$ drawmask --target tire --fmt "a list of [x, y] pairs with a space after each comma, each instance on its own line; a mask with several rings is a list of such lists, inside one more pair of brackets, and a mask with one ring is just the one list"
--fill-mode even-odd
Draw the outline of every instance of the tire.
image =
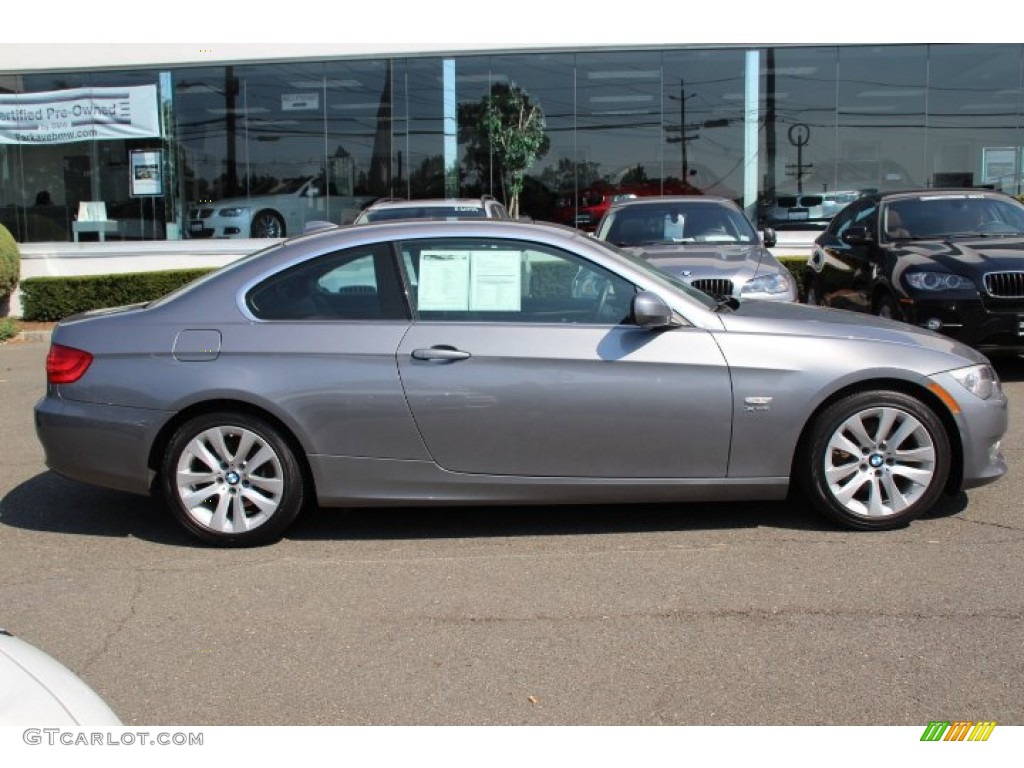
[[183, 424], [170, 439], [162, 458], [160, 486], [165, 507], [193, 535], [204, 542], [227, 547], [251, 546], [270, 543], [279, 539], [301, 511], [306, 497], [303, 474], [294, 453], [280, 432], [264, 420], [242, 413], [221, 412], [198, 416]]
[[880, 317], [893, 320], [902, 321], [903, 317], [902, 313], [893, 297], [887, 293], [879, 295], [875, 302], [875, 314]]
[[933, 411], [918, 399], [895, 391], [878, 391], [853, 394], [837, 402], [822, 412], [813, 425], [799, 480], [809, 500], [823, 514], [849, 528], [865, 530], [882, 530], [901, 527], [928, 511], [936, 503], [943, 491], [950, 471], [951, 451], [949, 439], [944, 427]]
[[283, 219], [279, 214], [271, 210], [264, 210], [258, 212], [253, 218], [250, 229], [250, 234], [252, 238], [281, 238], [285, 237], [285, 227]]
[[823, 303], [818, 291], [816, 283], [812, 282], [808, 284], [806, 292], [805, 303], [810, 306], [823, 306]]

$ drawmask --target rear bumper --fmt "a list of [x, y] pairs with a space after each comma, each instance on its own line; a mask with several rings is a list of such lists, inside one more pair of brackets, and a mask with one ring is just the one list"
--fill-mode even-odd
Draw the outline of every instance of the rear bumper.
[[152, 442], [161, 427], [170, 418], [170, 414], [158, 411], [70, 401], [55, 395], [46, 395], [34, 408], [36, 433], [44, 449], [46, 466], [67, 477], [95, 485], [138, 494], [149, 494], [153, 473], [147, 465]]

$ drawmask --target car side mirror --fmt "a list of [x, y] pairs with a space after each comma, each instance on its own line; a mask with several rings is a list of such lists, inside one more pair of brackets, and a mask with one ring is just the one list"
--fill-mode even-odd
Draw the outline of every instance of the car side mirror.
[[841, 234], [842, 241], [847, 244], [857, 246], [866, 244], [872, 241], [871, 231], [866, 226], [851, 226]]
[[321, 195], [321, 191], [320, 187], [316, 186], [311, 186], [307, 188], [306, 195], [308, 197], [318, 197]]
[[657, 294], [647, 291], [640, 291], [632, 299], [631, 318], [634, 324], [642, 328], [651, 330], [671, 327], [679, 325], [670, 306]]
[[762, 239], [763, 245], [767, 248], [771, 248], [777, 245], [777, 234], [773, 228], [766, 228], [762, 230]]

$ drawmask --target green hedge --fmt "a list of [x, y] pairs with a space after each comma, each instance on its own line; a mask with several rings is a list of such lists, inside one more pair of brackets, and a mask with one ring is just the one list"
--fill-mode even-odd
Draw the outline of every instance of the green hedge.
[[0, 318], [0, 342], [4, 342], [16, 336], [19, 332], [19, 327], [13, 319], [8, 317]]
[[0, 306], [6, 306], [6, 300], [18, 285], [20, 273], [20, 255], [17, 243], [7, 228], [0, 224]]
[[94, 309], [127, 305], [154, 300], [207, 273], [213, 269], [194, 269], [79, 277], [42, 277], [25, 279], [21, 284], [22, 319], [32, 321], [56, 321], [78, 313]]

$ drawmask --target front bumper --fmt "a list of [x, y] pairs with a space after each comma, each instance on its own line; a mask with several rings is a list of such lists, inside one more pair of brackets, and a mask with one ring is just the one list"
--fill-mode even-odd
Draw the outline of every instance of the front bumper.
[[980, 299], [963, 300], [959, 299], [948, 300], [934, 299], [905, 298], [900, 300], [900, 305], [907, 322], [942, 333], [986, 353], [995, 352], [1024, 353], [1024, 301], [988, 306]]
[[211, 214], [204, 216], [197, 215], [193, 212], [186, 223], [185, 236], [191, 239], [249, 238], [251, 222], [249, 215], [243, 215], [227, 217], [218, 215], [215, 211]]
[[1001, 478], [1008, 470], [1002, 451], [1001, 442], [1008, 426], [1008, 402], [1004, 393], [1000, 392], [984, 401], [969, 392], [949, 373], [934, 375], [932, 379], [955, 398], [961, 410], [960, 414], [953, 414], [958, 428], [963, 454], [961, 488], [967, 489], [985, 485]]

